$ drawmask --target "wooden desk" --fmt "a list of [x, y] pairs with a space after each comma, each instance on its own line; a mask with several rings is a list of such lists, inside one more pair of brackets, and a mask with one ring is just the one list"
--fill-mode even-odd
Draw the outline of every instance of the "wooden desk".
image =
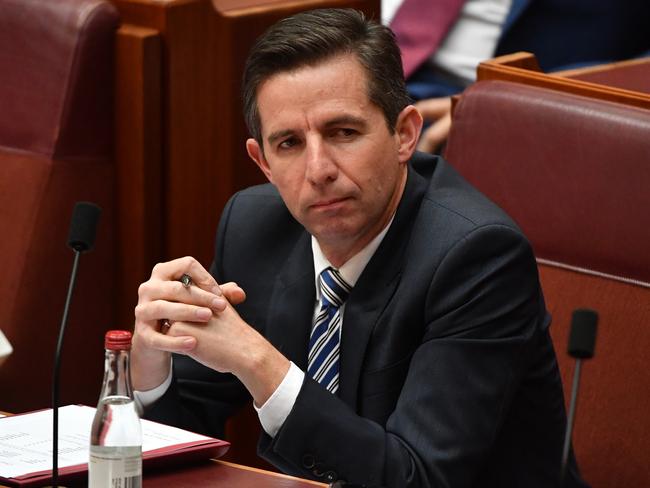
[[196, 488], [222, 486], [231, 488], [244, 487], [275, 488], [311, 488], [315, 486], [326, 487], [326, 484], [301, 479], [281, 474], [218, 460], [214, 460], [203, 464], [182, 468], [175, 468], [163, 471], [158, 470], [145, 474], [143, 482], [148, 488], [167, 487], [172, 486], [176, 488]]
[[[210, 460], [205, 462], [188, 466], [178, 466], [167, 469], [159, 469], [145, 470], [143, 484], [148, 488], [165, 488], [169, 487], [180, 488], [226, 487], [231, 488], [301, 488], [328, 487], [325, 484], [293, 477], [286, 475], [218, 460]], [[86, 476], [73, 482], [66, 482], [61, 485], [70, 488], [84, 488], [88, 485]], [[0, 485], [0, 488], [12, 488], [6, 485]]]

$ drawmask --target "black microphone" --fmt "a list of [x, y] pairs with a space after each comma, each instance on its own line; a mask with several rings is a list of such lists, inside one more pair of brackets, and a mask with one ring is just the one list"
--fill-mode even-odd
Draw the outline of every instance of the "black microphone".
[[58, 484], [58, 426], [59, 380], [60, 358], [69, 309], [76, 278], [79, 260], [81, 253], [91, 250], [94, 245], [97, 224], [101, 213], [101, 208], [91, 202], [77, 202], [74, 208], [69, 232], [68, 245], [75, 253], [72, 270], [55, 352], [52, 382], [53, 435], [52, 466], [52, 486], [56, 488]]
[[570, 450], [572, 433], [575, 415], [581, 370], [582, 360], [592, 358], [594, 354], [598, 317], [597, 311], [587, 309], [576, 309], [573, 313], [568, 348], [568, 354], [576, 359], [569, 412], [566, 429], [561, 463], [560, 482], [560, 487], [564, 486], [566, 472]]

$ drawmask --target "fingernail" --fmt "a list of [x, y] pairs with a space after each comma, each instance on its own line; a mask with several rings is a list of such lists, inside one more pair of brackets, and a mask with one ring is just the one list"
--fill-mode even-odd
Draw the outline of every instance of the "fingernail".
[[226, 301], [222, 298], [215, 298], [211, 303], [211, 308], [219, 310], [223, 310], [224, 309], [226, 305]]
[[203, 320], [209, 320], [212, 315], [212, 314], [211, 310], [203, 308], [201, 308], [196, 311], [196, 315], [198, 319]]
[[182, 343], [184, 347], [190, 348], [194, 346], [194, 339], [190, 338], [184, 339]]

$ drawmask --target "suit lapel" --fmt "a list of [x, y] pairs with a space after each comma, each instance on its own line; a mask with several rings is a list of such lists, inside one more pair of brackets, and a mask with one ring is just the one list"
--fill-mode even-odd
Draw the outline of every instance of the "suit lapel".
[[287, 261], [276, 279], [269, 307], [268, 316], [267, 339], [280, 351], [300, 368], [306, 371], [307, 363], [307, 349], [315, 302], [315, 287], [313, 261], [310, 237], [308, 233], [304, 232], [298, 240]]
[[[390, 301], [397, 287], [404, 262], [404, 257], [413, 224], [413, 220], [427, 187], [427, 182], [410, 167], [405, 191], [389, 231], [361, 275], [347, 300], [343, 319], [340, 364], [339, 396], [356, 411], [357, 406], [359, 382], [369, 340], [380, 316]], [[428, 159], [428, 171], [432, 171], [435, 163]]]

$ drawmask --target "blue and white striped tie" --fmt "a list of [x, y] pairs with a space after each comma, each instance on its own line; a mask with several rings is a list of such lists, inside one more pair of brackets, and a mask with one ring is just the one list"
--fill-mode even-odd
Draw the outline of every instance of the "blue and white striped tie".
[[347, 298], [351, 288], [343, 279], [337, 270], [329, 267], [320, 274], [319, 281], [321, 291], [320, 308], [316, 317], [309, 344], [308, 369], [308, 374], [332, 393], [337, 393], [339, 382], [339, 355], [341, 324], [340, 308]]

